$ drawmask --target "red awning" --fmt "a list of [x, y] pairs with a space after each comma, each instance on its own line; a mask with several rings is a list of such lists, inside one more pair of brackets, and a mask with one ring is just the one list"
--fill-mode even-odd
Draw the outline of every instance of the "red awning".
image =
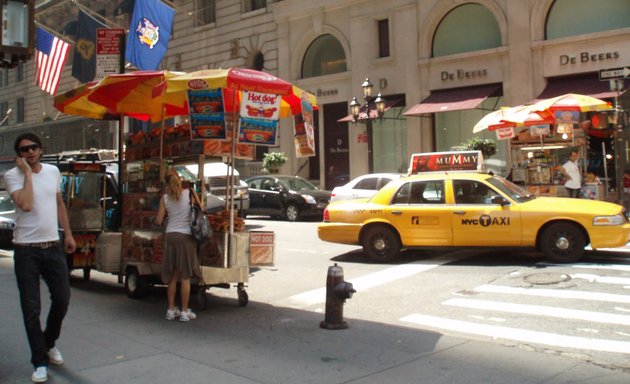
[[[398, 105], [403, 99], [398, 99], [390, 101], [385, 100], [385, 112], [391, 108]], [[367, 116], [366, 115], [366, 107], [362, 106], [357, 120], [365, 120]], [[378, 118], [378, 113], [374, 105], [369, 112], [369, 118], [372, 119]], [[354, 121], [353, 117], [351, 114], [348, 115], [336, 121], [340, 122], [352, 122]]]
[[432, 91], [430, 96], [425, 99], [420, 103], [412, 107], [407, 111], [402, 114], [406, 116], [414, 116], [433, 113], [453, 111], [474, 109], [482, 103], [487, 98], [496, 93], [501, 87], [500, 83], [487, 85]]
[[547, 85], [543, 91], [532, 103], [542, 100], [570, 93], [586, 95], [600, 99], [608, 99], [616, 97], [616, 91], [610, 91], [609, 81], [600, 81], [597, 73], [589, 73], [587, 74], [548, 78]]

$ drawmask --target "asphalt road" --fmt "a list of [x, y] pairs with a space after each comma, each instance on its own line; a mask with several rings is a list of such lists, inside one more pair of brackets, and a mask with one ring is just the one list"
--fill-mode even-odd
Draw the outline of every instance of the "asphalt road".
[[[72, 305], [59, 344], [66, 355], [65, 367], [52, 371], [50, 383], [94, 383], [113, 382], [156, 383], [179, 381], [206, 383], [209, 375], [219, 382], [250, 383], [414, 383], [418, 382], [437, 383], [554, 383], [577, 382], [617, 383], [630, 381], [630, 261], [625, 252], [589, 252], [585, 261], [570, 265], [550, 265], [538, 255], [521, 252], [450, 250], [408, 252], [403, 259], [391, 264], [371, 264], [358, 247], [326, 243], [316, 237], [316, 222], [289, 222], [247, 218], [250, 229], [275, 231], [276, 266], [252, 268], [248, 283], [249, 305], [245, 308], [238, 307], [236, 289], [211, 288], [207, 293], [209, 309], [198, 312], [200, 318], [187, 326], [163, 321], [165, 288], [155, 286], [146, 299], [128, 300], [115, 276], [93, 271], [91, 281], [83, 282], [81, 270], [72, 272]], [[28, 350], [20, 317], [4, 316], [0, 334], [6, 346], [0, 356], [0, 382], [29, 382]], [[343, 268], [346, 280], [358, 291], [343, 305], [347, 331], [321, 331], [318, 323], [324, 319], [326, 269], [336, 263]], [[0, 251], [1, 303], [6, 313], [19, 313], [10, 251]]]
[[628, 249], [606, 252], [587, 251], [586, 257], [580, 263], [561, 265], [547, 263], [538, 253], [513, 250], [508, 251], [478, 250], [427, 250], [408, 252], [397, 262], [389, 264], [372, 264], [358, 247], [321, 242], [316, 235], [316, 222], [289, 223], [280, 221], [248, 219], [248, 223], [276, 232], [276, 253], [278, 269], [263, 269], [256, 272], [250, 281], [251, 296], [271, 304], [318, 312], [324, 311], [326, 268], [336, 263], [343, 268], [346, 280], [352, 282], [357, 292], [345, 305], [344, 316], [350, 325], [354, 319], [368, 320], [391, 325], [430, 330], [463, 337], [549, 353], [565, 354], [606, 366], [630, 368], [630, 254]]

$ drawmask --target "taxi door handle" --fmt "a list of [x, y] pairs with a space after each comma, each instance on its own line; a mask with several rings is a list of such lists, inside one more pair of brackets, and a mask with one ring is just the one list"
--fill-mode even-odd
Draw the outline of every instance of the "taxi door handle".
[[463, 215], [467, 213], [464, 211], [456, 210], [458, 211], [453, 211], [454, 214], [459, 215]]
[[401, 215], [403, 212], [399, 210], [395, 210], [397, 211], [391, 211], [392, 214], [397, 215]]

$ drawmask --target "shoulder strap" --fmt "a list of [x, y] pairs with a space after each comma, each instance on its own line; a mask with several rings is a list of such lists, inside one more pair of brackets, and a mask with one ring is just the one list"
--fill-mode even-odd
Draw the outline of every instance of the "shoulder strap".
[[190, 197], [190, 204], [192, 205], [194, 200], [194, 203], [201, 208], [201, 204], [198, 197], [196, 193], [197, 192], [192, 189], [189, 189]]

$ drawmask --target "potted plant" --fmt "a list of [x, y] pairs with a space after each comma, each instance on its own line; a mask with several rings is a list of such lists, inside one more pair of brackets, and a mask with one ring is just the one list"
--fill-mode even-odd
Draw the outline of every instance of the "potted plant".
[[497, 153], [497, 145], [494, 139], [485, 139], [474, 137], [470, 139], [465, 145], [466, 149], [471, 150], [480, 150], [483, 156], [485, 160]]
[[265, 171], [271, 173], [277, 173], [280, 167], [287, 162], [288, 158], [286, 154], [282, 152], [270, 152], [263, 155], [263, 159], [262, 166]]

